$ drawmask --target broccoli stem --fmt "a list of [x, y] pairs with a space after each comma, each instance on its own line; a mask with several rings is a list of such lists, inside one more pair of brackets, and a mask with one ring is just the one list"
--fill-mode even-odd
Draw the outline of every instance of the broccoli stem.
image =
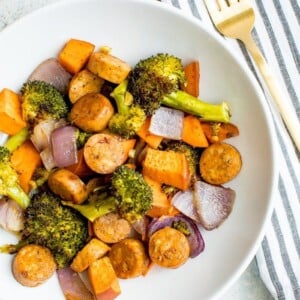
[[97, 201], [79, 205], [68, 201], [62, 201], [62, 204], [73, 208], [76, 210], [86, 218], [90, 221], [92, 222], [97, 218], [114, 211], [116, 210], [116, 199], [113, 197], [109, 197], [105, 199], [101, 199]]
[[17, 185], [13, 186], [11, 186], [7, 187], [7, 196], [16, 202], [22, 209], [26, 209], [29, 205], [30, 204], [30, 200], [29, 196], [25, 193], [21, 187]]
[[16, 244], [7, 244], [0, 246], [0, 253], [14, 254], [18, 252], [21, 248], [29, 243], [27, 240], [21, 240]]
[[16, 134], [9, 137], [4, 146], [11, 152], [12, 152], [18, 148], [22, 143], [26, 141], [29, 135], [28, 127], [25, 127], [22, 129], [17, 133]]
[[185, 112], [200, 117], [202, 120], [207, 121], [223, 122], [226, 123], [230, 121], [230, 109], [227, 103], [223, 102], [219, 104], [213, 104], [207, 103], [183, 91], [178, 90], [167, 95], [162, 99], [162, 104]]
[[133, 100], [130, 93], [127, 92], [128, 81], [127, 80], [123, 80], [113, 91], [112, 90], [111, 97], [113, 97], [116, 103], [117, 107], [118, 113], [122, 114], [126, 114], [129, 110], [129, 106], [132, 104], [132, 100]]

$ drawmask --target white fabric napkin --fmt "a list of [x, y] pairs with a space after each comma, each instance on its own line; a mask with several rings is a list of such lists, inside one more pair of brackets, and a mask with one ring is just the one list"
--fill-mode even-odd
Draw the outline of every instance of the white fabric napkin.
[[[299, 153], [295, 148], [280, 117], [271, 100], [266, 96], [273, 118], [278, 141], [278, 159], [280, 172], [277, 189], [275, 196], [275, 205], [272, 217], [266, 229], [265, 235], [255, 257], [261, 278], [275, 299], [286, 300], [300, 300], [300, 179]], [[281, 84], [284, 92], [287, 96], [286, 101], [291, 101], [299, 119], [300, 113], [300, 79], [299, 75], [300, 69], [300, 58], [299, 54], [300, 42], [300, 9], [298, 0], [275, 0], [271, 1], [249, 0], [253, 4], [256, 14], [256, 21], [253, 35], [275, 75]], [[167, 3], [185, 11], [204, 22], [208, 26], [214, 28], [207, 11], [203, 0], [161, 0]], [[249, 67], [257, 78], [257, 71], [248, 53], [243, 45], [236, 40], [225, 38], [227, 43], [246, 61]]]

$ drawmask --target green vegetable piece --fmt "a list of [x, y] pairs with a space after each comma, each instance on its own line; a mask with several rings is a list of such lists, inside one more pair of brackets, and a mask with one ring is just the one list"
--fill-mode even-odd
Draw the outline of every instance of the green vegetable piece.
[[69, 206], [73, 208], [79, 212], [90, 221], [92, 222], [96, 220], [97, 218], [112, 212], [116, 211], [116, 199], [113, 197], [109, 197], [104, 199], [99, 199], [94, 202], [92, 202], [84, 204], [75, 204], [69, 201], [63, 201], [62, 204]]
[[136, 134], [146, 120], [146, 115], [141, 107], [137, 105], [132, 104], [133, 100], [132, 96], [127, 90], [127, 85], [129, 81], [125, 80], [117, 86], [110, 94], [114, 99], [116, 103], [118, 112], [111, 117], [109, 124], [109, 128], [112, 132], [121, 136], [125, 138], [130, 138], [136, 135]]
[[62, 118], [66, 118], [68, 114], [68, 106], [62, 95], [55, 87], [48, 83], [41, 81], [36, 80], [27, 82], [22, 86], [21, 91], [21, 95], [23, 116], [30, 126], [33, 126], [39, 122], [43, 120], [50, 120], [48, 119], [58, 120]]
[[230, 118], [230, 110], [228, 105], [225, 101], [219, 104], [211, 104], [203, 101], [181, 90], [181, 86], [184, 85], [186, 80], [183, 66], [180, 59], [172, 55], [159, 53], [143, 60], [139, 61], [133, 69], [129, 77], [128, 90], [133, 96], [134, 102], [142, 107], [148, 117], [153, 115], [158, 108], [162, 105], [168, 106], [199, 117], [203, 120], [210, 121], [225, 122], [229, 122]]
[[116, 196], [118, 204], [118, 208], [121, 215], [131, 223], [133, 223], [138, 220], [142, 218], [145, 214], [151, 207], [153, 198], [152, 191], [150, 187], [143, 178], [142, 174], [124, 165], [122, 165], [115, 170], [112, 177], [112, 188], [115, 196]]
[[12, 152], [17, 149], [20, 145], [26, 141], [29, 136], [29, 134], [28, 127], [25, 127], [22, 129], [17, 133], [16, 134], [9, 137], [4, 146], [11, 152]]
[[21, 208], [25, 209], [29, 205], [30, 201], [29, 197], [23, 190], [20, 186], [19, 183], [18, 175], [11, 165], [10, 162], [10, 158], [11, 152], [5, 147], [0, 145], [0, 194], [8, 197], [15, 201]]
[[61, 199], [49, 191], [45, 191], [41, 188], [34, 195], [29, 206], [26, 209], [24, 213], [24, 229], [21, 233], [21, 241], [16, 245], [6, 245], [2, 247], [2, 251], [5, 249], [11, 253], [18, 250], [22, 245], [29, 244], [36, 244], [47, 247], [51, 251], [58, 266], [58, 268], [63, 268], [69, 266], [74, 257], [81, 248], [86, 244], [88, 236], [88, 231], [87, 220], [74, 210], [61, 204]]
[[178, 90], [178, 91], [172, 93], [164, 96], [162, 100], [162, 104], [185, 112], [196, 116], [205, 121], [209, 121], [222, 122], [226, 123], [230, 121], [230, 115], [231, 117], [229, 105], [225, 102], [218, 104], [211, 104], [203, 101], [183, 91]]

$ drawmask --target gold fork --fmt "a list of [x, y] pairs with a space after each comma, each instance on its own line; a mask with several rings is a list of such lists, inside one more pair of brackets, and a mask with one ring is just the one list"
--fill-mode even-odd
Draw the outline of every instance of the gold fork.
[[276, 79], [272, 74], [272, 72], [252, 37], [251, 32], [253, 28], [255, 20], [255, 16], [253, 8], [247, 0], [204, 0], [212, 21], [217, 29], [225, 36], [241, 40], [244, 43], [256, 64], [274, 101], [275, 102], [283, 120], [293, 139], [299, 152], [300, 150], [300, 126], [298, 118], [294, 110], [288, 101], [286, 101], [279, 84]]

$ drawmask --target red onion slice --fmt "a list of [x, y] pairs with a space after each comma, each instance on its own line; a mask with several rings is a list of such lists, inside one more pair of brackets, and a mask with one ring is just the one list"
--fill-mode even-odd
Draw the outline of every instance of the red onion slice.
[[91, 300], [95, 299], [91, 292], [88, 290], [84, 283], [81, 279], [78, 273], [75, 272], [69, 267], [63, 269], [59, 269], [57, 272], [59, 283], [64, 295], [65, 295], [66, 299], [78, 299]]
[[140, 234], [143, 241], [146, 239], [147, 235], [147, 229], [150, 221], [148, 216], [144, 216], [144, 217], [138, 220], [132, 224], [134, 230], [139, 234]]
[[44, 120], [46, 121], [42, 121], [34, 127], [33, 132], [31, 136], [31, 140], [37, 150], [40, 152], [46, 148], [50, 146], [50, 136], [55, 127], [55, 120]]
[[0, 226], [5, 230], [14, 232], [18, 232], [23, 229], [24, 221], [23, 215], [23, 211], [19, 205], [14, 201], [10, 199], [7, 201], [3, 200], [5, 199], [0, 199]]
[[181, 140], [183, 128], [183, 124], [184, 114], [183, 112], [175, 109], [165, 107], [161, 107], [157, 109], [151, 119], [149, 131], [153, 134], [166, 138], [176, 140]]
[[64, 69], [56, 58], [49, 58], [41, 63], [37, 66], [29, 77], [28, 80], [29, 81], [37, 80], [46, 82], [52, 85], [59, 91], [63, 94], [67, 94], [69, 83], [72, 77], [73, 76]]
[[57, 166], [55, 161], [54, 160], [51, 148], [49, 147], [46, 148], [40, 152], [40, 156], [44, 166], [46, 169], [46, 170], [50, 171], [51, 170]]
[[53, 131], [51, 137], [52, 149], [53, 157], [55, 162], [58, 167], [64, 167], [72, 165], [78, 162], [77, 150], [76, 141], [76, 128], [72, 126], [64, 126], [59, 128], [58, 128]]
[[195, 194], [195, 205], [198, 213], [200, 217], [200, 222], [203, 227], [208, 230], [211, 230], [221, 225], [229, 215], [231, 213], [235, 198], [235, 191], [229, 188], [222, 187], [209, 184], [202, 181], [197, 181], [194, 186]]
[[31, 140], [37, 150], [40, 152], [45, 149], [51, 146], [51, 134], [53, 130], [62, 126], [66, 125], [66, 120], [64, 119], [56, 120], [48, 119], [50, 120], [45, 120], [40, 122], [35, 126], [33, 130], [33, 134], [31, 136]]
[[188, 217], [197, 223], [201, 222], [200, 221], [200, 218], [195, 206], [194, 199], [194, 193], [192, 190], [188, 189], [188, 190], [183, 192], [181, 191], [177, 192], [173, 197], [171, 201], [171, 204], [180, 211], [180, 212]]
[[198, 227], [192, 220], [185, 216], [181, 215], [177, 215], [175, 216], [166, 216], [158, 218], [154, 218], [151, 222], [148, 227], [148, 238], [155, 232], [167, 226], [173, 227], [174, 223], [180, 221], [178, 222], [183, 222], [186, 224], [190, 234], [186, 236], [189, 242], [190, 246], [190, 257], [192, 258], [198, 256], [204, 250], [205, 246], [204, 240]]

